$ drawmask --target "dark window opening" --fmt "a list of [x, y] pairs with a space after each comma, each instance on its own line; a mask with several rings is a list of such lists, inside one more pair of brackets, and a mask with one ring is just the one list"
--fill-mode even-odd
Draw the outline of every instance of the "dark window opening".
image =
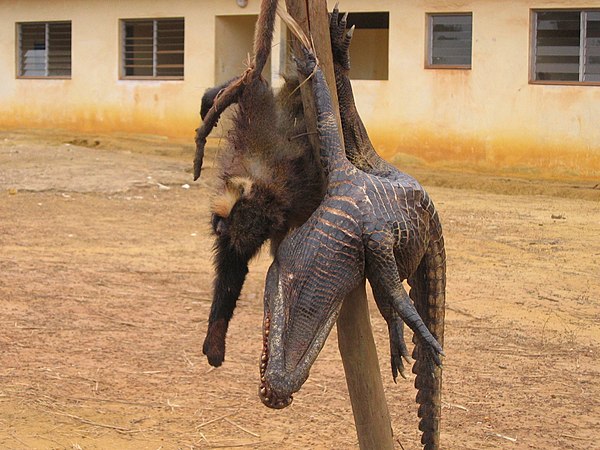
[[[350, 47], [350, 78], [356, 80], [389, 80], [389, 12], [369, 12], [359, 13], [348, 13], [347, 25], [348, 29], [354, 25], [355, 29]], [[281, 72], [286, 73], [295, 70], [294, 65], [291, 61], [291, 49], [289, 45], [282, 45], [281, 58]], [[287, 44], [292, 39], [289, 30], [285, 33]]]
[[71, 22], [48, 22], [44, 23], [23, 23], [17, 24], [18, 44], [18, 77], [48, 77], [67, 78], [71, 76]]
[[471, 68], [472, 60], [472, 13], [466, 14], [428, 14], [428, 21], [429, 35], [428, 42], [428, 66], [442, 68]]
[[566, 82], [582, 83], [589, 82], [600, 82], [600, 11], [564, 10], [534, 11], [534, 33], [532, 62], [533, 66], [532, 75], [533, 81]]
[[183, 79], [184, 73], [184, 18], [174, 19], [158, 19], [126, 20], [122, 21], [123, 25], [122, 58], [122, 73], [124, 78], [162, 78]]
[[350, 60], [351, 64], [350, 75], [350, 79], [363, 80], [385, 80], [389, 79], [389, 12], [365, 12], [363, 13], [349, 13], [347, 23], [347, 27], [355, 26], [355, 29], [350, 48]]

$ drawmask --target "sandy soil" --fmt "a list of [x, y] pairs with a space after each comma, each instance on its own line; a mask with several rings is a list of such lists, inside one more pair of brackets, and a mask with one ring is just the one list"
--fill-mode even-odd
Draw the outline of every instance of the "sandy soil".
[[[208, 201], [215, 170], [205, 169], [202, 182], [191, 182], [192, 146], [150, 136], [87, 136], [29, 131], [0, 132], [0, 449], [24, 449], [357, 448], [357, 440], [334, 332], [308, 378], [289, 409], [275, 411], [264, 408], [257, 397], [263, 281], [269, 261], [268, 251], [254, 262], [229, 333], [226, 363], [213, 370], [200, 352], [211, 298], [211, 240], [208, 234]], [[442, 447], [446, 449], [600, 449], [600, 190], [593, 181], [542, 181], [442, 171], [424, 167], [408, 167], [426, 184], [440, 211], [445, 230], [448, 258], [448, 297]], [[397, 448], [416, 449], [419, 438], [412, 380], [393, 383], [389, 371], [386, 326], [373, 307], [372, 319]]]

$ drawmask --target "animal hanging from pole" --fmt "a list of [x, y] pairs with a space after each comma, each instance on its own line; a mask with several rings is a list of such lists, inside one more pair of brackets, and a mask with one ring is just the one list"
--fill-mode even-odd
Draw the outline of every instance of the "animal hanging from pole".
[[[318, 206], [323, 198], [324, 186], [320, 163], [308, 141], [301, 100], [293, 82], [287, 81], [281, 92], [275, 96], [260, 75], [270, 48], [276, 1], [264, 0], [255, 38], [255, 54], [259, 56], [244, 74], [223, 85], [208, 91], [203, 98], [203, 123], [197, 131], [197, 149], [194, 171], [196, 180], [200, 175], [206, 138], [225, 109], [236, 102], [237, 106], [227, 148], [222, 151], [219, 166], [221, 189], [212, 206], [212, 224], [215, 235], [215, 279], [209, 326], [203, 348], [211, 365], [220, 366], [224, 359], [226, 331], [248, 271], [248, 261], [255, 255], [266, 240], [271, 239], [273, 255], [286, 234], [300, 226]], [[346, 31], [346, 15], [340, 19], [336, 7], [331, 16], [330, 31], [346, 156], [354, 166], [369, 174], [398, 183], [414, 181], [381, 158], [375, 151], [356, 109], [348, 76], [349, 64], [348, 50], [353, 30]], [[421, 263], [409, 279], [412, 287], [410, 293], [418, 312], [441, 344], [443, 336], [443, 296], [445, 281], [445, 261], [441, 231], [438, 221], [434, 233], [439, 233], [438, 252], [433, 258]], [[441, 372], [437, 351], [430, 337], [428, 346], [422, 339], [415, 337], [416, 347], [414, 351], [417, 394], [424, 443], [436, 441], [439, 431]], [[403, 319], [392, 303], [378, 295], [377, 305], [387, 322], [390, 338], [391, 362], [394, 381], [398, 373], [404, 375], [402, 357], [408, 358], [409, 354], [403, 339]], [[266, 340], [261, 367], [261, 399], [270, 407], [285, 407], [292, 399], [264, 381], [268, 364], [274, 340]], [[271, 311], [265, 319], [265, 331], [269, 333], [271, 320], [278, 316]], [[273, 267], [269, 274], [266, 295], [273, 292]], [[329, 311], [327, 324], [334, 324], [337, 311]], [[408, 318], [413, 327], [420, 317], [412, 315]], [[415, 182], [413, 192], [419, 192], [423, 189]], [[437, 291], [432, 288], [434, 277]], [[421, 326], [420, 333], [426, 334]]]
[[[439, 448], [439, 427], [441, 412], [441, 362], [444, 327], [445, 301], [445, 252], [441, 224], [436, 210], [427, 193], [414, 178], [395, 170], [385, 175], [378, 175], [360, 170], [347, 159], [339, 134], [328, 86], [312, 51], [304, 47], [304, 54], [297, 62], [299, 71], [311, 80], [316, 107], [320, 152], [326, 175], [326, 191], [322, 203], [302, 226], [292, 231], [280, 245], [268, 273], [265, 287], [260, 397], [267, 406], [281, 408], [291, 404], [293, 393], [300, 389], [338, 316], [343, 299], [366, 278], [370, 281], [377, 307], [389, 325], [392, 342], [394, 318], [399, 316], [413, 331], [417, 399], [424, 447], [431, 450]], [[406, 279], [411, 287], [409, 296], [402, 283]]]
[[265, 0], [262, 4], [255, 35], [255, 59], [244, 74], [206, 92], [202, 101], [203, 122], [196, 135], [196, 156], [194, 164], [195, 180], [200, 176], [206, 139], [225, 109], [235, 103], [237, 108], [233, 117], [233, 126], [228, 135], [228, 145], [221, 153], [219, 160], [220, 189], [212, 204], [212, 227], [215, 235], [214, 254], [215, 275], [213, 299], [203, 351], [211, 365], [220, 366], [224, 360], [226, 333], [248, 271], [248, 262], [270, 238], [273, 250], [289, 230], [302, 224], [319, 205], [323, 192], [322, 171], [308, 140], [300, 97], [293, 93], [298, 81], [288, 80], [276, 97], [260, 74], [270, 53], [277, 1]]
[[[195, 180], [200, 176], [206, 138], [225, 109], [232, 104], [237, 104], [232, 128], [228, 135], [228, 145], [221, 153], [219, 163], [221, 185], [212, 205], [212, 228], [215, 235], [214, 255], [215, 277], [209, 325], [202, 349], [210, 364], [219, 367], [225, 358], [226, 333], [248, 271], [248, 264], [267, 240], [271, 239], [271, 250], [273, 254], [288, 231], [304, 223], [320, 203], [324, 188], [321, 164], [309, 142], [297, 78], [289, 77], [276, 97], [260, 75], [270, 47], [274, 17], [271, 13], [276, 2], [264, 1], [255, 37], [255, 52], [260, 55], [244, 74], [206, 92], [202, 98], [201, 114], [204, 120], [196, 135]], [[364, 171], [380, 175], [392, 174], [398, 171], [376, 154], [356, 109], [349, 77], [349, 48], [353, 29], [346, 32], [347, 14], [340, 18], [337, 6], [332, 13], [330, 30], [336, 79], [339, 88], [342, 125], [346, 139], [346, 151], [349, 159]], [[409, 353], [403, 338], [403, 322], [397, 315], [393, 314], [390, 327], [390, 342], [392, 373], [395, 381], [398, 373], [405, 376], [402, 358], [409, 359]]]

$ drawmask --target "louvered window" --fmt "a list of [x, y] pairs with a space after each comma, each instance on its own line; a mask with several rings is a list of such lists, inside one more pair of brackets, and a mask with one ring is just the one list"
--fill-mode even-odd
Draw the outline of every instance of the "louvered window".
[[600, 11], [570, 10], [555, 10], [551, 11], [534, 11], [534, 27], [533, 66], [532, 75], [533, 81], [552, 82], [596, 83], [600, 82]]
[[184, 73], [184, 18], [167, 19], [122, 20], [123, 47], [122, 52], [122, 77], [127, 78], [154, 78], [183, 79]]
[[461, 14], [428, 14], [429, 34], [428, 57], [427, 66], [433, 68], [462, 68], [467, 69], [471, 67], [472, 43], [472, 13]]
[[52, 22], [38, 23], [17, 23], [18, 43], [18, 77], [46, 77], [67, 78], [71, 77], [71, 22]]

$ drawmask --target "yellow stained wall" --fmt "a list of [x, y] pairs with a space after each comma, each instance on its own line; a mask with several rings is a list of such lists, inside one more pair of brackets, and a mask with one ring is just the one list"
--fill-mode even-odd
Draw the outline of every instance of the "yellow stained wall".
[[[537, 8], [600, 8], [600, 1], [580, 0], [575, 6], [571, 0], [538, 1], [508, 0], [435, 1], [431, 0], [343, 0], [342, 8], [355, 12], [389, 11], [389, 80], [357, 80], [353, 83], [358, 107], [374, 142], [386, 157], [393, 158], [400, 153], [413, 155], [427, 162], [487, 169], [600, 178], [600, 86], [537, 85], [529, 83], [530, 35], [530, 10]], [[198, 123], [199, 101], [204, 90], [215, 83], [215, 16], [258, 14], [259, 0], [250, 0], [247, 8], [239, 8], [234, 0], [61, 0], [0, 0], [0, 127], [59, 127], [98, 132], [127, 131], [183, 137], [191, 136]], [[119, 18], [185, 17], [185, 79], [178, 81], [119, 80]], [[15, 22], [72, 20], [72, 78], [68, 80], [15, 79]], [[471, 70], [425, 69], [427, 12], [471, 12], [473, 16], [473, 62]], [[274, 52], [272, 69], [279, 68], [279, 52]]]
[[[215, 14], [258, 14], [258, 4], [255, 0], [246, 9], [239, 8], [234, 1], [210, 0], [171, 0], [167, 1], [133, 0], [124, 1], [108, 0], [28, 0], [22, 1], [0, 0], [0, 127], [56, 127], [99, 132], [121, 131], [193, 138], [194, 130], [198, 125], [200, 100], [204, 90], [214, 85], [215, 67]], [[157, 18], [163, 17], [185, 17], [184, 80], [142, 80], [120, 79], [120, 19]], [[16, 79], [16, 22], [67, 20], [72, 21], [72, 79]]]
[[[344, 0], [342, 4], [350, 10], [367, 11], [389, 10], [390, 14], [390, 52], [389, 81], [368, 81], [358, 80], [353, 83], [359, 110], [365, 121], [375, 144], [388, 159], [400, 152], [413, 155], [429, 162], [513, 172], [600, 178], [600, 86], [539, 85], [529, 83], [530, 40], [530, 13], [532, 9], [555, 8], [600, 8], [600, 1], [579, 0], [531, 1], [526, 0], [416, 1], [381, 1], [365, 2], [357, 0]], [[471, 12], [473, 16], [472, 70], [426, 69], [426, 12]]]

